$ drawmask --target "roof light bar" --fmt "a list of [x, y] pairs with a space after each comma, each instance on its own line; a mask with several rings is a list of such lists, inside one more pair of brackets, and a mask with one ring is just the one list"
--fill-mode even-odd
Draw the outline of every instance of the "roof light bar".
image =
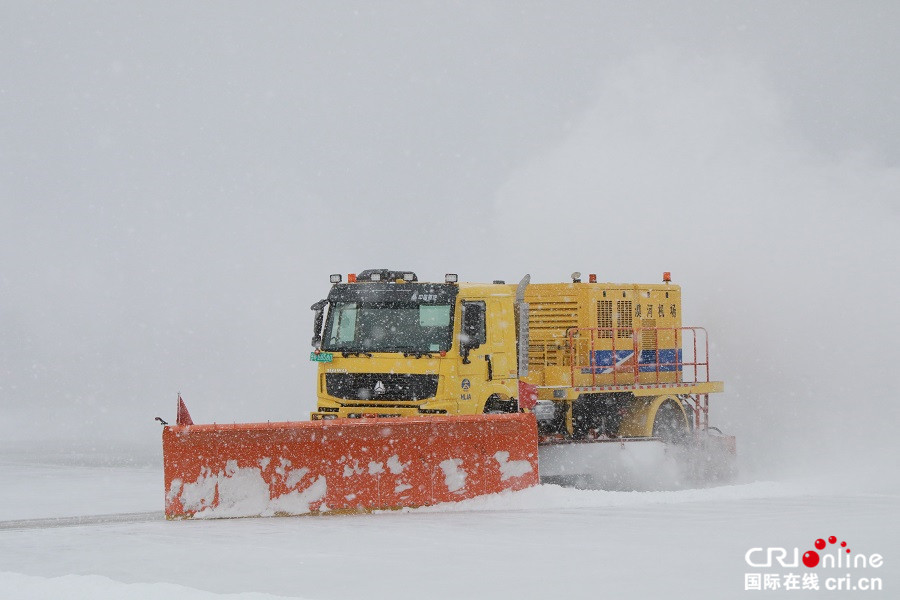
[[381, 274], [377, 273], [372, 273], [370, 276], [370, 281], [381, 281]]
[[334, 284], [341, 283], [342, 279], [342, 275], [340, 274], [331, 274], [330, 277], [330, 283]]
[[447, 273], [449, 274], [445, 274], [445, 283], [457, 283], [458, 281], [458, 274], [452, 273]]
[[663, 275], [663, 282], [666, 283], [670, 283], [671, 281], [671, 273], [669, 272], [664, 272]]

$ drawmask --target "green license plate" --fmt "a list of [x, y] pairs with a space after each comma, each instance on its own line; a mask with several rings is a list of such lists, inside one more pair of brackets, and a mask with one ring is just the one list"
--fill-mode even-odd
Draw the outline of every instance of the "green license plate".
[[322, 353], [311, 352], [310, 357], [310, 361], [317, 362], [333, 362], [333, 354], [329, 353], [321, 352]]

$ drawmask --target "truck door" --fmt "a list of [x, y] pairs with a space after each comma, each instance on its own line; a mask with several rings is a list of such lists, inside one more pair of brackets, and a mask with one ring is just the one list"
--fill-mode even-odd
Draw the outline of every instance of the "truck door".
[[460, 341], [460, 360], [458, 364], [458, 377], [457, 381], [459, 398], [458, 410], [459, 414], [470, 414], [480, 412], [480, 408], [486, 397], [486, 382], [492, 365], [484, 358], [491, 353], [487, 341], [487, 308], [485, 300], [462, 300], [460, 325], [457, 333]]

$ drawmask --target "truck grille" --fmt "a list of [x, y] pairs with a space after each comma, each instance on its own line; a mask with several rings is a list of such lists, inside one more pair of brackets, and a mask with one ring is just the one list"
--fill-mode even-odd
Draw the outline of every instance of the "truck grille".
[[438, 375], [374, 373], [330, 373], [325, 375], [327, 393], [331, 396], [347, 400], [421, 400], [436, 396], [438, 384]]

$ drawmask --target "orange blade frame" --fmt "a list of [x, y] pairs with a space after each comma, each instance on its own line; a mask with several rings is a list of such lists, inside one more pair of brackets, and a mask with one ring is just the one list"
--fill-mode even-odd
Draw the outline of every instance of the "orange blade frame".
[[359, 511], [428, 505], [532, 486], [538, 483], [536, 422], [532, 413], [443, 417], [340, 419], [324, 421], [220, 425], [166, 426], [163, 433], [164, 468], [166, 493], [165, 510], [167, 518], [268, 516], [340, 511]]

